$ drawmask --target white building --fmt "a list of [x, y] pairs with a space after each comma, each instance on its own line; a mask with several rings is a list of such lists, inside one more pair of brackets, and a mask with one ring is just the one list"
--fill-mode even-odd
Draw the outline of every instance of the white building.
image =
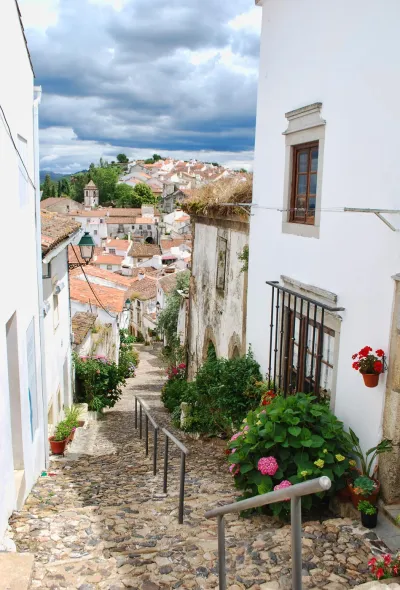
[[41, 211], [41, 239], [43, 262], [44, 331], [44, 350], [46, 362], [46, 378], [47, 408], [49, 436], [53, 433], [54, 427], [62, 419], [64, 407], [68, 407], [72, 405], [71, 354], [71, 344], [70, 340], [71, 326], [69, 291], [68, 258], [68, 245], [73, 241], [77, 241], [81, 234], [81, 228], [80, 224], [63, 215], [46, 211]]
[[99, 191], [97, 187], [91, 179], [88, 184], [85, 185], [84, 190], [84, 205], [85, 209], [92, 209], [99, 206]]
[[2, 181], [2, 194], [6, 200], [7, 222], [3, 223], [2, 234], [3, 251], [2, 262], [2, 285], [0, 315], [0, 425], [0, 540], [5, 532], [8, 518], [13, 510], [21, 508], [29, 492], [45, 465], [48, 451], [45, 397], [42, 384], [45, 380], [41, 352], [43, 333], [41, 329], [40, 304], [42, 300], [40, 238], [40, 185], [38, 161], [38, 108], [41, 90], [34, 88], [34, 75], [27, 48], [22, 24], [16, 2], [6, 1], [0, 5], [0, 54], [4, 57], [0, 61], [1, 92], [0, 135], [0, 177]]
[[[399, 360], [399, 304], [400, 240], [400, 215], [386, 215], [385, 210], [400, 210], [400, 170], [396, 158], [400, 148], [399, 83], [400, 42], [398, 32], [400, 5], [397, 0], [387, 0], [381, 11], [374, 0], [333, 1], [301, 0], [286, 3], [279, 0], [256, 0], [263, 12], [254, 177], [254, 192], [251, 222], [247, 337], [264, 371], [269, 373], [279, 387], [289, 390], [313, 390], [329, 399], [335, 414], [357, 433], [365, 450], [374, 446], [383, 435], [393, 439], [396, 451], [380, 458], [380, 477], [385, 498], [391, 502], [400, 500], [400, 406], [397, 393], [400, 385]], [[366, 345], [387, 351], [389, 371], [380, 376], [378, 388], [369, 389], [364, 386], [361, 375], [352, 368], [352, 355]], [[267, 285], [265, 281], [278, 281], [276, 286]]]

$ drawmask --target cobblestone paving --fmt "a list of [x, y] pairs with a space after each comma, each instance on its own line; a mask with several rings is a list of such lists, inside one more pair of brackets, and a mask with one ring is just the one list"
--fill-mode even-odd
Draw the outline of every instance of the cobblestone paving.
[[[205, 511], [217, 505], [232, 502], [235, 496], [231, 478], [224, 464], [222, 440], [196, 441], [174, 430], [159, 400], [159, 392], [164, 378], [156, 352], [141, 346], [141, 361], [137, 377], [130, 380], [119, 403], [98, 422], [91, 422], [89, 429], [79, 429], [66, 459], [51, 462], [54, 475], [40, 478], [21, 512], [14, 514], [11, 520], [12, 534], [19, 551], [29, 551], [35, 554], [35, 569], [31, 588], [95, 590], [99, 589], [118, 590], [129, 588], [140, 590], [189, 589], [218, 589], [216, 522], [204, 519]], [[233, 515], [226, 518], [228, 589], [290, 589], [290, 526], [283, 526], [267, 516], [254, 516], [245, 520]], [[335, 519], [323, 522], [304, 523], [303, 558], [304, 588], [337, 590], [350, 588], [368, 580], [366, 564], [376, 537], [348, 519]], [[134, 394], [144, 397], [159, 425], [167, 425], [189, 448], [184, 524], [177, 523], [179, 457], [173, 450], [168, 495], [162, 495], [162, 473], [152, 476], [152, 458], [145, 458], [144, 445], [134, 428]], [[159, 466], [163, 466], [161, 443]]]

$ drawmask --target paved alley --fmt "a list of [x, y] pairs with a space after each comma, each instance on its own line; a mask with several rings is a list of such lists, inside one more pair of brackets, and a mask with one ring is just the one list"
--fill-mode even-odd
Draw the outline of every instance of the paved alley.
[[[217, 440], [196, 441], [173, 428], [159, 398], [164, 377], [157, 351], [140, 346], [141, 361], [137, 377], [130, 380], [119, 403], [104, 415], [104, 419], [76, 432], [76, 439], [64, 459], [52, 461], [50, 475], [39, 479], [21, 512], [14, 514], [10, 522], [14, 539], [20, 552], [32, 552], [35, 556], [34, 578], [30, 588], [95, 590], [99, 589], [120, 590], [127, 588], [146, 590], [218, 588], [216, 522], [204, 519], [205, 510], [235, 500], [235, 491], [223, 457], [224, 442]], [[255, 590], [290, 588], [290, 528], [262, 515], [241, 519], [236, 515], [227, 518], [227, 543], [228, 587], [232, 590], [249, 588]], [[304, 584], [306, 588], [326, 588], [333, 590], [352, 587], [369, 579], [366, 566], [374, 536], [349, 520], [337, 519], [327, 521], [306, 523], [304, 543]], [[171, 450], [171, 464], [168, 495], [162, 494], [162, 462], [163, 436], [160, 441], [159, 472], [155, 478], [152, 474], [152, 457], [145, 458], [144, 445], [134, 427], [134, 397], [135, 393], [145, 399], [158, 423], [171, 429], [190, 449], [187, 470], [184, 525], [179, 525], [177, 520], [179, 456]]]

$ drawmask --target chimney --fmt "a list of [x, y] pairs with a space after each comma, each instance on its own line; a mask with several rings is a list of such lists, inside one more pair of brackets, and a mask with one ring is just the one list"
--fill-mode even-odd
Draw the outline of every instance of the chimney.
[[138, 280], [143, 280], [145, 277], [145, 273], [143, 271], [139, 271], [138, 276]]

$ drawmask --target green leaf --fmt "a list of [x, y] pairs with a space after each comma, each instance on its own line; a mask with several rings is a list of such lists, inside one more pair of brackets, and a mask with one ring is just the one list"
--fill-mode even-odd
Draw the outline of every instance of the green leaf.
[[319, 448], [323, 446], [325, 442], [323, 438], [317, 435], [314, 435], [314, 433], [311, 437], [312, 445], [310, 445], [314, 448]]
[[272, 489], [272, 480], [268, 475], [264, 475], [263, 477], [262, 475], [262, 481], [258, 486], [258, 492], [260, 495], [263, 494], [270, 492]]
[[254, 472], [249, 474], [248, 477], [247, 481], [252, 484], [256, 484], [257, 486], [261, 484], [263, 477], [263, 476], [258, 470], [254, 470]]
[[310, 439], [306, 439], [308, 440], [301, 440], [300, 442], [302, 446], [306, 447], [310, 447], [314, 446], [312, 444], [312, 440]]
[[255, 468], [254, 467], [252, 464], [249, 463], [245, 464], [247, 463], [240, 465], [240, 473], [243, 474], [247, 473]]
[[302, 430], [300, 427], [296, 426], [292, 426], [288, 428], [288, 432], [294, 436], [296, 437], [299, 436]]

